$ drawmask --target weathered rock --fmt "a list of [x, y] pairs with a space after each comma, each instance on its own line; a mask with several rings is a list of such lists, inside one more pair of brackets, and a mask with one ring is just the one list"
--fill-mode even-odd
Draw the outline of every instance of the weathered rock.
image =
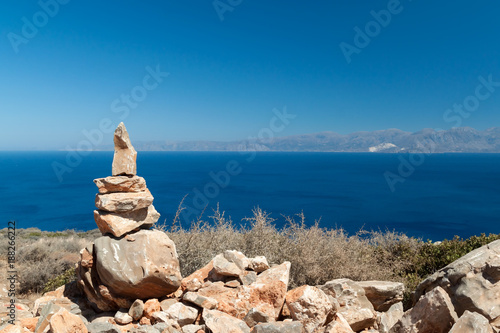
[[205, 332], [205, 326], [203, 325], [197, 325], [191, 324], [182, 327], [182, 333], [194, 333]]
[[112, 166], [112, 176], [127, 175], [136, 175], [137, 170], [136, 165], [137, 152], [132, 145], [127, 131], [123, 123], [120, 123], [115, 131], [114, 136], [114, 141], [115, 149], [113, 161]]
[[390, 329], [401, 319], [404, 313], [403, 305], [400, 301], [399, 303], [393, 304], [386, 312], [378, 313], [377, 324], [378, 322], [378, 328], [380, 333], [389, 333]]
[[94, 323], [90, 323], [87, 327], [89, 333], [121, 333], [120, 329], [114, 325], [108, 322], [98, 322]]
[[249, 285], [244, 285], [235, 289], [224, 287], [223, 282], [215, 282], [204, 288], [198, 289], [198, 294], [206, 297], [210, 297], [218, 301], [217, 309], [239, 319], [243, 319], [250, 309], [254, 308], [268, 315], [273, 320], [277, 320], [284, 302], [288, 284], [290, 265], [289, 261], [269, 269], [258, 276], [256, 282]]
[[414, 307], [407, 311], [403, 316], [390, 330], [391, 333], [422, 332], [431, 332], [435, 333], [448, 332], [458, 319], [448, 294], [441, 287], [436, 287], [436, 288], [421, 298]]
[[61, 309], [61, 307], [52, 303], [49, 302], [47, 305], [43, 306], [40, 312], [40, 316], [36, 326], [35, 329], [35, 333], [42, 333], [49, 326], [50, 322], [50, 318], [57, 312]]
[[500, 295], [500, 239], [471, 252], [438, 271], [426, 279], [417, 287], [415, 292], [414, 303], [423, 295], [438, 286], [444, 289], [449, 295], [457, 313], [460, 316], [467, 310], [481, 314], [491, 321], [500, 316], [500, 305], [499, 301]]
[[[226, 281], [224, 284], [225, 287], [236, 288], [243, 284], [237, 279], [233, 279], [233, 280]], [[255, 281], [256, 280], [252, 281], [255, 282]]]
[[346, 319], [339, 313], [337, 313], [334, 317], [332, 321], [329, 323], [325, 329], [324, 333], [354, 333]]
[[250, 333], [250, 328], [241, 320], [233, 317], [221, 311], [204, 309], [203, 312], [203, 319], [207, 328], [211, 330], [212, 333], [229, 333], [227, 332], [236, 333]]
[[158, 221], [160, 214], [155, 209], [153, 205], [150, 205], [149, 207], [131, 211], [124, 213], [114, 213], [98, 210], [94, 210], [94, 218], [97, 225], [102, 234], [111, 234], [116, 237], [120, 237], [127, 233], [128, 233], [139, 228], [144, 228], [148, 229]]
[[210, 310], [216, 308], [218, 303], [215, 299], [208, 297], [203, 296], [198, 294], [194, 292], [186, 292], [183, 297], [184, 301], [192, 303], [200, 307], [205, 308]]
[[363, 329], [372, 327], [376, 322], [376, 315], [373, 306], [366, 296], [364, 289], [355, 282], [349, 279], [337, 279], [328, 282], [324, 285], [318, 287], [324, 292], [337, 300], [339, 304], [338, 312], [345, 318], [354, 331], [359, 331]]
[[121, 309], [117, 311], [114, 317], [115, 322], [121, 325], [126, 325], [132, 322], [133, 320], [132, 316], [129, 315], [127, 309]]
[[257, 324], [253, 329], [252, 333], [303, 333], [303, 326], [301, 322], [291, 321], [293, 322], [283, 322], [263, 323]]
[[145, 208], [151, 205], [154, 199], [149, 190], [147, 189], [142, 192], [122, 192], [103, 194], [97, 194], [95, 200], [95, 204], [98, 209], [109, 212], [118, 213], [123, 213]]
[[35, 329], [38, 321], [38, 318], [34, 317], [30, 318], [24, 318], [19, 320], [19, 325], [31, 331], [32, 332], [34, 332]]
[[111, 177], [99, 178], [94, 180], [94, 182], [98, 188], [100, 194], [103, 194], [117, 192], [142, 192], [147, 189], [145, 180], [143, 177], [135, 176], [109, 176]]
[[306, 332], [311, 333], [325, 324], [328, 317], [331, 313], [333, 308], [326, 294], [318, 288], [306, 285], [289, 291], [286, 295], [286, 303], [293, 319], [302, 323]]
[[159, 330], [151, 326], [139, 326], [141, 327], [133, 328], [133, 329], [128, 332], [130, 333], [162, 333]]
[[148, 299], [144, 304], [144, 308], [143, 315], [148, 318], [151, 319], [152, 319], [154, 313], [159, 312], [161, 309], [161, 305], [158, 299]]
[[144, 308], [144, 303], [142, 300], [138, 299], [134, 301], [134, 302], [131, 306], [128, 311], [128, 313], [133, 319], [137, 321], [138, 320], [143, 316]]
[[65, 308], [60, 308], [57, 312], [52, 315], [50, 319], [50, 331], [53, 333], [87, 333], [88, 331], [84, 323], [80, 317], [76, 315], [69, 313]]
[[186, 325], [193, 324], [196, 320], [198, 316], [198, 310], [193, 307], [185, 305], [179, 302], [169, 307], [165, 312], [168, 317], [176, 321], [181, 327]]
[[234, 250], [228, 250], [224, 251], [223, 256], [229, 261], [235, 264], [242, 270], [246, 270], [250, 265], [250, 259], [249, 259], [242, 253], [238, 251]]
[[225, 279], [225, 277], [216, 273], [213, 264], [213, 259], [207, 265], [200, 269], [194, 272], [190, 275], [184, 278], [181, 282], [181, 287], [183, 291], [196, 291], [202, 287], [205, 282], [210, 281], [221, 281]]
[[261, 323], [267, 323], [271, 321], [271, 320], [267, 314], [262, 312], [255, 308], [251, 308], [246, 315], [243, 319], [243, 320], [249, 327], [253, 327], [258, 324]]
[[243, 285], [249, 285], [257, 281], [257, 276], [256, 272], [252, 271], [243, 271], [241, 275], [240, 274], [240, 279]]
[[249, 268], [258, 273], [260, 273], [266, 270], [270, 267], [267, 260], [264, 256], [258, 256], [254, 258], [252, 258], [250, 259], [250, 263]]
[[102, 285], [101, 281], [97, 273], [95, 255], [92, 247], [86, 248], [81, 251], [81, 259], [76, 270], [77, 274], [77, 282], [78, 286], [84, 293], [91, 304], [97, 309], [101, 311], [107, 311], [116, 310], [120, 308], [129, 308], [132, 302], [129, 300], [124, 298], [118, 297], [111, 292], [106, 286]]
[[19, 325], [15, 325], [9, 324], [4, 327], [1, 327], [0, 332], [1, 333], [26, 333], [31, 332]]
[[213, 266], [215, 271], [219, 274], [225, 276], [232, 276], [237, 277], [241, 275], [243, 273], [241, 269], [234, 263], [228, 260], [222, 254], [218, 254], [213, 260]]
[[169, 307], [179, 302], [175, 299], [166, 299], [160, 302], [160, 306], [162, 311], [166, 311]]
[[142, 230], [132, 234], [129, 238], [115, 239], [108, 237], [101, 237], [95, 240], [96, 266], [98, 274], [102, 282], [115, 294], [134, 299], [156, 298], [164, 296], [177, 290], [180, 285], [181, 278], [175, 245], [166, 234], [156, 230]]
[[467, 333], [471, 332], [478, 333], [493, 333], [493, 330], [489, 322], [485, 317], [478, 313], [466, 310], [462, 316], [458, 319], [449, 332], [450, 333]]
[[392, 305], [402, 301], [404, 292], [404, 284], [399, 282], [379, 281], [362, 281], [356, 283], [363, 288], [366, 296], [373, 306], [375, 310], [380, 312], [387, 311]]

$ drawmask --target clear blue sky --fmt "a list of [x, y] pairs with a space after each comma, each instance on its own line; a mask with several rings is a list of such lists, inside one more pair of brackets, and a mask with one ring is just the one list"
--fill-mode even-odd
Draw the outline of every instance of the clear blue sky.
[[[42, 0], [46, 8], [36, 1], [2, 1], [0, 5], [0, 149], [55, 149], [73, 146], [84, 138], [82, 131], [98, 129], [101, 119], [110, 118], [115, 125], [123, 119], [134, 140], [234, 140], [257, 135], [262, 128], [268, 127], [275, 107], [298, 116], [278, 136], [328, 131], [345, 133], [393, 128], [415, 131], [425, 128], [451, 128], [455, 123], [443, 121], [445, 111], [475, 93], [479, 75], [500, 82], [500, 3], [494, 0], [472, 1], [447, 1], [401, 0], [398, 8], [392, 1], [297, 1], [219, 0], [215, 9], [213, 1], [76, 1], [60, 0], [59, 8], [54, 7], [55, 0]], [[467, 118], [462, 117], [460, 125], [483, 129], [500, 125], [500, 86]], [[349, 64], [340, 47], [343, 42], [354, 46], [355, 27], [365, 30], [367, 25], [372, 28], [370, 42], [351, 55]], [[135, 87], [136, 97], [146, 90], [147, 96], [135, 105], [124, 119], [122, 95], [130, 94]], [[145, 80], [151, 90], [141, 89], [148, 67], [170, 73], [157, 87], [153, 80]], [[393, 10], [390, 22], [377, 31], [371, 11], [378, 12], [389, 7]], [[111, 144], [111, 134], [105, 134], [104, 141]]]

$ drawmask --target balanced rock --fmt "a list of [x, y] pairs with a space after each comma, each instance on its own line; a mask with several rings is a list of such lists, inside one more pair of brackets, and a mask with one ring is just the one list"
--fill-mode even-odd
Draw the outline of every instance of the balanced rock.
[[111, 234], [116, 237], [120, 237], [125, 234], [140, 228], [150, 229], [158, 220], [160, 216], [152, 204], [148, 207], [124, 213], [114, 213], [103, 211], [94, 211], [94, 218], [97, 225], [102, 234]]
[[166, 234], [157, 230], [140, 230], [127, 238], [117, 239], [103, 236], [95, 240], [96, 266], [98, 274], [103, 284], [112, 292], [122, 297], [135, 299], [160, 298], [175, 291], [180, 287], [181, 277], [178, 258], [175, 245]]
[[112, 167], [112, 176], [127, 175], [136, 175], [137, 170], [136, 165], [137, 152], [132, 145], [130, 141], [129, 136], [124, 124], [122, 121], [118, 126], [114, 134], [114, 139], [115, 149]]
[[120, 192], [104, 194], [96, 194], [95, 204], [98, 209], [110, 212], [121, 213], [127, 212], [147, 207], [151, 205], [154, 199], [149, 190], [146, 190], [142, 192]]
[[134, 176], [108, 176], [110, 177], [94, 179], [94, 182], [98, 188], [99, 193], [103, 194], [117, 192], [142, 192], [146, 190], [146, 183], [144, 177]]

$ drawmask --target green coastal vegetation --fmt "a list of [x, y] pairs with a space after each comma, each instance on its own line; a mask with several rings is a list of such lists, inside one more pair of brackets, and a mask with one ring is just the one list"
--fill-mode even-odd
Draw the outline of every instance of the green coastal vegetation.
[[[500, 238], [500, 234], [482, 234], [465, 239], [458, 237], [434, 243], [393, 231], [373, 231], [361, 230], [351, 236], [342, 229], [321, 228], [318, 222], [310, 225], [303, 214], [285, 217], [287, 224], [282, 228], [277, 228], [270, 214], [256, 207], [243, 224], [236, 224], [218, 208], [192, 222], [190, 229], [182, 228], [179, 222], [181, 207], [172, 221], [157, 225], [157, 229], [166, 232], [176, 245], [183, 277], [188, 275], [207, 264], [215, 255], [229, 249], [240, 251], [250, 257], [263, 255], [272, 263], [277, 264], [287, 261], [291, 261], [290, 289], [306, 284], [318, 285], [337, 278], [349, 278], [356, 281], [367, 280], [382, 280], [403, 282], [406, 288], [405, 303], [410, 306], [411, 291], [426, 277], [473, 250]], [[98, 229], [85, 232], [70, 230], [55, 232], [42, 231], [36, 228], [16, 229], [16, 265], [19, 277], [19, 294], [25, 295], [45, 293], [76, 279], [75, 265], [80, 258], [79, 251], [102, 235]], [[8, 246], [7, 229], [2, 229], [0, 241], [1, 254], [6, 254]], [[7, 257], [1, 257], [2, 272], [6, 270]]]

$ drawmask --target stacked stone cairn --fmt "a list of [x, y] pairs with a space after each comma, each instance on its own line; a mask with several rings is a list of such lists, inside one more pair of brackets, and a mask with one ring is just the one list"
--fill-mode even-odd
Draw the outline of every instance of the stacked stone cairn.
[[176, 291], [180, 287], [181, 275], [175, 245], [164, 232], [150, 229], [159, 218], [159, 214], [152, 205], [153, 197], [147, 188], [144, 178], [137, 176], [136, 158], [137, 153], [131, 143], [125, 125], [121, 122], [114, 133], [115, 150], [112, 167], [112, 176], [93, 180], [99, 189], [95, 202], [97, 209], [94, 213], [96, 223], [103, 236], [95, 240], [93, 247], [82, 250], [80, 263], [77, 270], [79, 285], [97, 310], [107, 311], [130, 306], [135, 299], [143, 299], [161, 297]]
[[160, 218], [152, 205], [153, 198], [147, 189], [144, 179], [136, 175], [136, 153], [131, 144], [124, 125], [120, 124], [115, 133], [115, 154], [113, 162], [113, 176], [94, 180], [100, 190], [96, 200], [95, 220], [103, 236], [81, 251], [81, 259], [77, 267], [77, 280], [48, 293], [36, 300], [31, 310], [24, 304], [15, 304], [18, 311], [16, 324], [0, 323], [0, 333], [89, 333], [355, 333], [443, 333], [500, 332], [500, 239], [477, 249], [430, 276], [417, 287], [414, 293], [413, 306], [405, 311], [402, 304], [404, 289], [403, 283], [383, 281], [353, 281], [349, 279], [336, 279], [317, 286], [304, 285], [288, 291], [291, 263], [269, 265], [265, 257], [248, 258], [241, 252], [228, 250], [215, 256], [208, 264], [181, 280], [175, 244], [163, 232], [148, 229]]

